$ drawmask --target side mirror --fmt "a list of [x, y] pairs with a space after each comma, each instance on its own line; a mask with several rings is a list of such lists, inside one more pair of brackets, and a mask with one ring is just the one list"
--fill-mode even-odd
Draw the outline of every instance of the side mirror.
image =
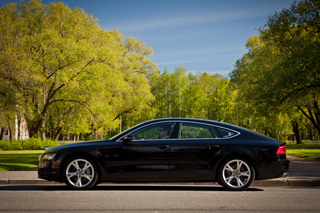
[[125, 135], [123, 139], [123, 143], [126, 144], [131, 142], [133, 138], [132, 135]]

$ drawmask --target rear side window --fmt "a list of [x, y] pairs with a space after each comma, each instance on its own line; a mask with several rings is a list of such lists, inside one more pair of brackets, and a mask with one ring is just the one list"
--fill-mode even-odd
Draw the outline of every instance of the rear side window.
[[213, 127], [205, 125], [193, 123], [184, 123], [184, 122], [180, 124], [180, 128], [179, 137], [180, 139], [197, 138], [216, 138], [217, 136], [215, 132]]
[[224, 129], [216, 127], [216, 129], [219, 134], [221, 138], [228, 138], [238, 135], [238, 133], [227, 129]]

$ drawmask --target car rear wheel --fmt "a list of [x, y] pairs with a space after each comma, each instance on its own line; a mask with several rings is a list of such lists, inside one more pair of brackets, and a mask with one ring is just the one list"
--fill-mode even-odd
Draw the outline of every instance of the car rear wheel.
[[90, 189], [96, 185], [97, 184], [98, 176], [97, 167], [94, 161], [89, 158], [85, 156], [77, 156], [70, 158], [66, 163], [64, 169], [64, 179], [67, 186], [73, 189]]
[[229, 158], [222, 162], [220, 168], [219, 166], [218, 175], [218, 181], [220, 185], [229, 190], [238, 191], [246, 190], [252, 183], [255, 177], [255, 172], [253, 168], [250, 163], [246, 160], [242, 158], [238, 157], [231, 157], [233, 158]]

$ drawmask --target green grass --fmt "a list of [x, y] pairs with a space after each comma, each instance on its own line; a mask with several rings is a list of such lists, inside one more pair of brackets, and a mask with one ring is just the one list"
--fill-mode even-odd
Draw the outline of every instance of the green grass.
[[289, 155], [295, 157], [311, 160], [316, 160], [320, 161], [320, 143], [304, 143], [300, 145], [298, 145], [294, 143], [287, 143], [287, 155]]
[[46, 150], [13, 150], [11, 151], [0, 151], [0, 171], [19, 171], [28, 170], [28, 169], [37, 167], [38, 161], [38, 156], [44, 152]]

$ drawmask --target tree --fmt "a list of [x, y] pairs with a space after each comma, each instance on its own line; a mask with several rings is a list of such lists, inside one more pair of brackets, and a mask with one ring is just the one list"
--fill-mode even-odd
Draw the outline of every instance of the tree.
[[[254, 36], [249, 39], [247, 43], [248, 53], [243, 56], [241, 60], [237, 61], [236, 65], [230, 76], [232, 81], [239, 90], [240, 99], [246, 103], [249, 110], [248, 115], [250, 115], [250, 123], [253, 122], [256, 126], [253, 128], [264, 132], [265, 134], [276, 137], [275, 130], [274, 128], [280, 129], [281, 127], [275, 124], [280, 124], [284, 113], [287, 114], [291, 119], [292, 128], [296, 135], [297, 143], [301, 143], [298, 125], [294, 110], [291, 109], [295, 107], [288, 101], [281, 104], [281, 106], [276, 106], [275, 103], [278, 99], [278, 95], [275, 94], [278, 88], [273, 83], [278, 80], [276, 75], [280, 71], [276, 68], [281, 57], [281, 53], [273, 46], [261, 39], [261, 36]], [[286, 81], [286, 79], [282, 79], [278, 81]]]
[[187, 70], [185, 67], [178, 67], [173, 73], [169, 73], [166, 68], [162, 74], [157, 73], [152, 79], [152, 92], [155, 97], [154, 105], [157, 109], [156, 118], [167, 117], [183, 117], [207, 119], [224, 120], [227, 122], [234, 122], [235, 112], [236, 114], [235, 105], [235, 98], [236, 92], [230, 84], [228, 79], [225, 77], [217, 74], [213, 75], [206, 73], [199, 72], [195, 75], [190, 73], [186, 76]]
[[[7, 4], [0, 9], [0, 29], [1, 33], [0, 50], [0, 76], [1, 80], [0, 93], [4, 99], [10, 94], [14, 94], [14, 100], [12, 104], [20, 107], [21, 111], [27, 122], [30, 137], [36, 136], [40, 130], [44, 130], [47, 119], [50, 114], [50, 128], [59, 130], [55, 135], [59, 135], [62, 129], [75, 132], [86, 131], [90, 128], [93, 133], [103, 128], [110, 129], [115, 128], [117, 124], [117, 118], [121, 115], [142, 109], [153, 99], [146, 76], [155, 66], [145, 55], [152, 54], [152, 50], [141, 42], [133, 38], [126, 38], [116, 30], [107, 32], [101, 29], [97, 20], [79, 8], [72, 10], [61, 2], [44, 5], [37, 0], [32, 0], [18, 4]], [[64, 119], [60, 122], [55, 119]]]
[[203, 87], [206, 86], [200, 80], [202, 76], [203, 75], [209, 75], [206, 73], [202, 74], [200, 72], [195, 76], [190, 73], [188, 76], [190, 82], [183, 95], [184, 97], [184, 101], [183, 103], [185, 107], [185, 116], [191, 118], [199, 118], [204, 119], [208, 117], [208, 106], [209, 100], [208, 95], [204, 89]]
[[297, 3], [293, 3], [290, 9], [284, 9], [280, 12], [270, 16], [265, 28], [260, 30], [262, 39], [276, 50], [275, 55], [279, 59], [274, 69], [270, 71], [269, 78], [273, 76], [273, 81], [269, 89], [264, 92], [278, 98], [272, 100], [271, 105], [279, 106], [286, 101], [290, 101], [295, 102], [297, 107], [311, 122], [320, 133], [320, 116], [319, 103], [320, 81], [320, 67], [319, 63], [320, 57], [320, 52], [319, 48], [320, 40], [320, 2], [317, 0], [307, 0]]

